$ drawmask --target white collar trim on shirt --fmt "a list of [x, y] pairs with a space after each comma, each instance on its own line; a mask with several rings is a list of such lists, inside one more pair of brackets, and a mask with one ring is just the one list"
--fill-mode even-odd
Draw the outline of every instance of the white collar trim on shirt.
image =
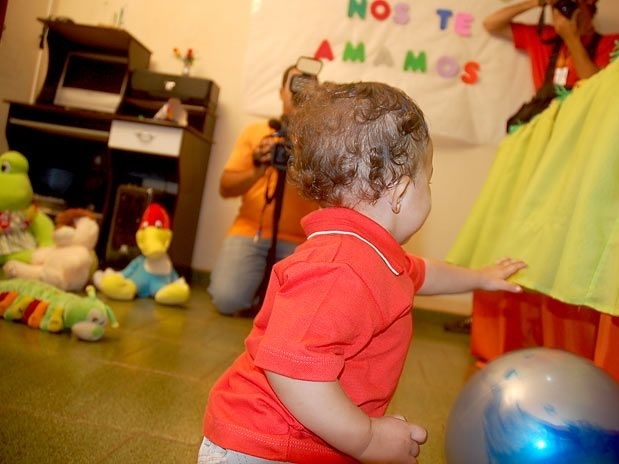
[[311, 234], [306, 238], [310, 239], [315, 236], [324, 235], [343, 235], [352, 236], [360, 240], [372, 248], [379, 256], [385, 263], [392, 273], [397, 276], [401, 274], [391, 265], [391, 264], [382, 252], [373, 244], [369, 241], [358, 234], [353, 232], [348, 231], [332, 230], [327, 230], [323, 231], [318, 231]]

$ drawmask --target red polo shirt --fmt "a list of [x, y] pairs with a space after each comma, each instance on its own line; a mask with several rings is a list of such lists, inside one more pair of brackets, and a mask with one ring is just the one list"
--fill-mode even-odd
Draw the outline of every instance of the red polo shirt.
[[269, 385], [263, 368], [288, 377], [323, 382], [338, 380], [350, 399], [370, 416], [383, 416], [398, 383], [412, 335], [411, 309], [414, 295], [425, 279], [425, 263], [422, 259], [408, 255], [386, 230], [368, 218], [352, 210], [343, 208], [327, 208], [310, 213], [301, 222], [308, 238], [293, 254], [275, 266], [263, 306], [246, 341], [246, 350], [216, 383], [211, 391], [205, 415], [204, 434], [217, 445], [267, 459], [301, 463], [344, 463], [356, 461], [331, 447], [300, 424], [279, 401]]

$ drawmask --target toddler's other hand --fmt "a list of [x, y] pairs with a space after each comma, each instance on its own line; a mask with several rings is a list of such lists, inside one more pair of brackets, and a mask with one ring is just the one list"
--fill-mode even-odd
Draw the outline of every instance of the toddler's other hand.
[[372, 434], [371, 439], [367, 447], [359, 458], [361, 462], [370, 463], [374, 463], [378, 462], [388, 464], [417, 464], [417, 457], [420, 452], [420, 445], [426, 442], [427, 436], [427, 432], [423, 427], [406, 421], [404, 417], [400, 416], [387, 416], [379, 418], [371, 418]]

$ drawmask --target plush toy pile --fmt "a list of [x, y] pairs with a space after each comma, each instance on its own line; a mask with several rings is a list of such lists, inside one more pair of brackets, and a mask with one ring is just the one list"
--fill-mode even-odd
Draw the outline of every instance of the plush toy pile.
[[167, 212], [160, 204], [152, 203], [144, 213], [135, 239], [142, 254], [136, 258], [122, 271], [113, 270], [97, 271], [98, 261], [94, 250], [99, 236], [99, 226], [92, 212], [77, 208], [69, 209], [57, 215], [56, 230], [53, 221], [33, 205], [33, 191], [28, 175], [28, 161], [21, 153], [10, 151], [0, 155], [0, 264], [8, 280], [0, 280], [0, 317], [12, 321], [21, 322], [33, 328], [55, 333], [69, 331], [81, 340], [96, 341], [103, 337], [106, 326], [117, 327], [118, 323], [111, 308], [97, 298], [94, 286], [86, 286], [86, 296], [74, 292], [81, 292], [91, 279], [102, 293], [109, 298], [121, 300], [150, 297], [160, 304], [178, 305], [187, 302], [190, 295], [189, 285], [175, 270], [167, 252], [172, 238], [171, 223]]

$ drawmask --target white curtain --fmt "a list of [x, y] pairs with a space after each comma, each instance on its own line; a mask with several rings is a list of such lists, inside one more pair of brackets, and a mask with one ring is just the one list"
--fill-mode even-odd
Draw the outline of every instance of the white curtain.
[[382, 81], [401, 88], [414, 98], [426, 113], [433, 133], [472, 144], [497, 143], [504, 135], [505, 119], [533, 95], [528, 58], [514, 49], [512, 42], [492, 37], [484, 31], [481, 22], [487, 14], [506, 5], [504, 0], [476, 0], [472, 2], [457, 0], [420, 0], [398, 1], [374, 0], [254, 0], [245, 71], [245, 105], [249, 113], [271, 117], [279, 114], [281, 106], [277, 96], [283, 70], [303, 55], [321, 58], [324, 64], [319, 79], [342, 82], [357, 81]]

